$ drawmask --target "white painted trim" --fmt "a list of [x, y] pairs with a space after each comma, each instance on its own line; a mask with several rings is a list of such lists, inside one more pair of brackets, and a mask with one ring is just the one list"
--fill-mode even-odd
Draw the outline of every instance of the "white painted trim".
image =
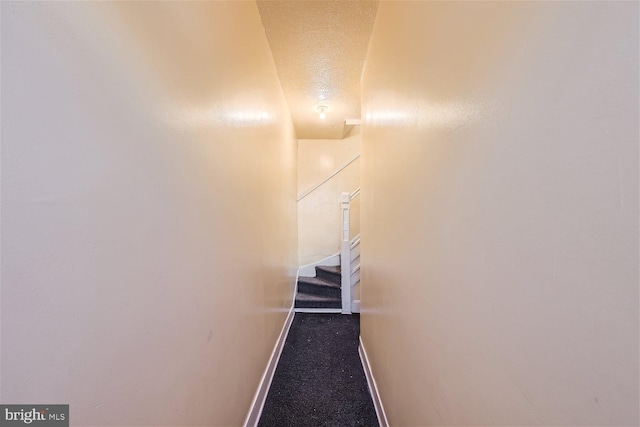
[[298, 283], [300, 275], [300, 270], [301, 272], [300, 266], [297, 270], [295, 279], [294, 288], [293, 299], [290, 310], [294, 310], [298, 291]]
[[360, 264], [358, 263], [351, 271], [351, 273], [352, 275], [360, 271]]
[[358, 350], [360, 358], [367, 381], [380, 427], [389, 427], [389, 423], [378, 391], [377, 385], [370, 366], [366, 351], [363, 344], [361, 336], [359, 338], [360, 344]]
[[341, 296], [342, 314], [351, 314], [351, 304], [352, 300], [351, 289], [351, 275], [350, 268], [351, 264], [350, 257], [350, 246], [348, 241], [342, 241], [341, 270]]
[[341, 313], [341, 309], [339, 308], [295, 308], [295, 312], [298, 313]]
[[296, 275], [292, 303], [282, 329], [270, 357], [269, 361], [263, 374], [256, 392], [253, 399], [248, 413], [243, 425], [245, 427], [256, 427], [258, 424], [275, 372], [277, 366], [292, 323], [295, 316], [295, 302], [297, 294], [297, 286], [300, 268]]
[[360, 157], [360, 154], [358, 154], [334, 171], [330, 175], [320, 182], [301, 194], [296, 201], [301, 201], [305, 197], [321, 186], [332, 178]]
[[353, 191], [350, 195], [350, 199], [351, 201], [353, 200], [360, 195], [360, 187], [357, 188], [357, 189]]
[[358, 270], [351, 274], [350, 279], [350, 286], [353, 287], [360, 283], [360, 271]]
[[360, 313], [360, 300], [354, 300], [352, 303], [352, 310], [351, 308], [352, 313]]
[[342, 191], [341, 196], [341, 258], [341, 300], [342, 314], [351, 314], [351, 303], [352, 301], [350, 281], [351, 276], [350, 272], [351, 268], [351, 244], [349, 236], [350, 234], [350, 193]]
[[357, 259], [359, 264], [360, 250], [360, 249], [359, 245], [355, 245], [357, 246], [351, 248], [350, 255], [351, 263], [353, 264]]
[[299, 277], [315, 277], [316, 275], [315, 266], [340, 266], [340, 251], [334, 254], [320, 260], [299, 267], [298, 273]]

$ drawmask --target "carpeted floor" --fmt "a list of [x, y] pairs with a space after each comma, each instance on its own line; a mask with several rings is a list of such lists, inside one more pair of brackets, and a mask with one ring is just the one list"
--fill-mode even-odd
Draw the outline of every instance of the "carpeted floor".
[[358, 353], [359, 315], [323, 314], [296, 313], [272, 382], [259, 423], [259, 427], [302, 427], [325, 426], [347, 427], [354, 426], [378, 426], [376, 414]]

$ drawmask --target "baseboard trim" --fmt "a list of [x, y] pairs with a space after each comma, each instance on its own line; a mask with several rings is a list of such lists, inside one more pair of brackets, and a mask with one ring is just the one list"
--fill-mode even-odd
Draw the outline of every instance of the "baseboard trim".
[[341, 313], [342, 311], [341, 309], [337, 308], [295, 308], [295, 312], [300, 313]]
[[[266, 399], [268, 392], [288, 334], [295, 315], [295, 312], [292, 305], [274, 348], [253, 400], [249, 411], [243, 426], [246, 427], [254, 427], [258, 424]], [[294, 302], [295, 300], [295, 291], [294, 293]]]
[[375, 380], [372, 373], [366, 351], [363, 344], [361, 336], [358, 351], [367, 381], [380, 427], [389, 427], [389, 424], [382, 403]]

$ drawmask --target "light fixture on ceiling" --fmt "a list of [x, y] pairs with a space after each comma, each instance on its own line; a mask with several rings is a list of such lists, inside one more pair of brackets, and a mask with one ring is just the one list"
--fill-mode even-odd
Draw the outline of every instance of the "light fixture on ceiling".
[[328, 107], [326, 105], [322, 104], [315, 109], [319, 112], [319, 116], [321, 120], [325, 120], [326, 118], [326, 112], [328, 109]]

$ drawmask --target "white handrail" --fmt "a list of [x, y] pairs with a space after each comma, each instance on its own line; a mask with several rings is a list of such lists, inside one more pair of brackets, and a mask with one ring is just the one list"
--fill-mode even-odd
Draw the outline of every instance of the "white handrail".
[[320, 182], [308, 190], [298, 197], [297, 201], [300, 201], [332, 178], [343, 170], [360, 157], [360, 154], [358, 154], [341, 166]]

